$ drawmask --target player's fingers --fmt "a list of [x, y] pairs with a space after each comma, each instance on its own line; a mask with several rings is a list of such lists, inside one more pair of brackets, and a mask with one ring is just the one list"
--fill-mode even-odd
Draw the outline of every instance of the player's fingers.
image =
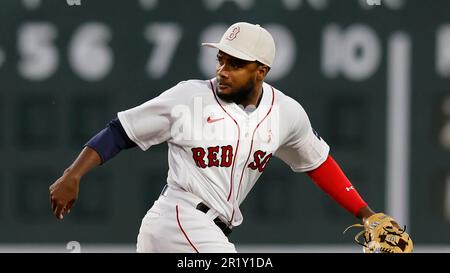
[[70, 210], [75, 202], [75, 200], [72, 200], [66, 205], [65, 210], [68, 212], [66, 213], [70, 213]]
[[54, 197], [52, 193], [49, 194], [49, 195], [51, 206], [52, 212], [56, 211], [55, 210], [55, 207], [56, 205]]
[[55, 196], [53, 190], [49, 192], [50, 200], [53, 200]]
[[51, 201], [52, 212], [54, 215], [56, 208], [56, 203], [52, 198]]
[[63, 219], [63, 210], [65, 206], [63, 203], [56, 203], [56, 206], [54, 211], [54, 215], [59, 219]]
[[53, 200], [52, 203], [52, 211], [55, 216], [56, 216], [56, 213], [57, 205], [56, 201]]
[[62, 208], [61, 215], [63, 216], [69, 213], [70, 209], [68, 208], [68, 204], [67, 204]]

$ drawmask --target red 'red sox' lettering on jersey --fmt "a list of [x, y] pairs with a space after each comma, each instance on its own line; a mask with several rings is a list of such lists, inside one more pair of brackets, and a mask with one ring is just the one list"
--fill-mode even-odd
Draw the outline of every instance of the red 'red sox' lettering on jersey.
[[263, 172], [265, 169], [272, 156], [272, 152], [267, 155], [265, 154], [267, 153], [260, 150], [256, 150], [254, 154], [254, 161], [249, 164], [248, 163], [248, 167], [254, 170], [256, 170], [256, 168], [259, 172]]
[[[207, 147], [206, 149], [202, 147], [196, 147], [191, 149], [193, 159], [197, 166], [201, 168], [212, 167], [230, 167], [232, 164], [233, 152], [233, 148], [230, 144], [226, 146], [221, 146]], [[262, 173], [265, 169], [272, 156], [272, 152], [267, 155], [267, 152], [258, 150], [254, 152], [253, 158], [253, 162], [247, 165], [251, 170], [257, 170]], [[218, 156], [219, 151], [221, 151], [221, 157]]]
[[193, 155], [193, 159], [197, 166], [201, 168], [211, 167], [215, 166], [216, 167], [230, 167], [232, 163], [233, 153], [233, 149], [231, 145], [230, 145], [220, 147], [221, 152], [220, 163], [218, 156], [219, 150], [219, 146], [211, 147], [207, 148], [208, 153], [206, 157], [208, 163], [206, 163], [205, 158], [206, 152], [203, 147], [197, 147], [191, 149]]

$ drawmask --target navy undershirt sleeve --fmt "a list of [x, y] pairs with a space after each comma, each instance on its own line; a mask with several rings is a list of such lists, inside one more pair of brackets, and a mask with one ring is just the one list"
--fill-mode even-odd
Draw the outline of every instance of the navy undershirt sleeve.
[[103, 164], [124, 149], [127, 149], [138, 146], [128, 136], [122, 126], [118, 118], [115, 118], [109, 122], [106, 128], [105, 128], [87, 142], [85, 145], [95, 150], [100, 156]]

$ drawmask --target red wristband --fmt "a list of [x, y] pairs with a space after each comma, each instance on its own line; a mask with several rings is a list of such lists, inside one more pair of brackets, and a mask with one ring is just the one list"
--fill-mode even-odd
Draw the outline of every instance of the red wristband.
[[338, 203], [352, 214], [356, 215], [359, 211], [359, 210], [368, 205], [363, 200], [357, 191], [348, 179], [334, 159], [329, 155], [325, 162], [315, 169], [307, 172], [307, 173], [318, 186]]

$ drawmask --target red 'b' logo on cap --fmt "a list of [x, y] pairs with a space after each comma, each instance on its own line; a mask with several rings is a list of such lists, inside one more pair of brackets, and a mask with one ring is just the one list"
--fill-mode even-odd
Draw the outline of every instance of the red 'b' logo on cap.
[[225, 38], [230, 41], [234, 40], [237, 36], [237, 35], [240, 31], [240, 30], [239, 26], [236, 26], [236, 28], [235, 26], [229, 34], [228, 37]]

